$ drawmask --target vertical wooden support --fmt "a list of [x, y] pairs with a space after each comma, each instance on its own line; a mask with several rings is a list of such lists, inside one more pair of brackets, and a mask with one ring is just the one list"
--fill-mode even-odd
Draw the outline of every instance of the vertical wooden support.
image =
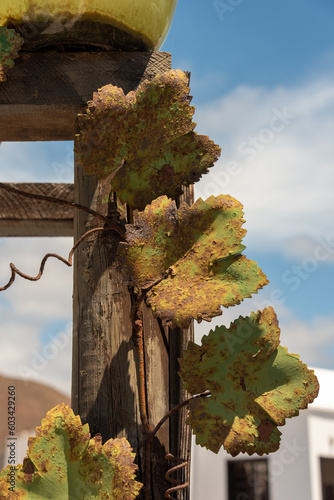
[[[126, 437], [136, 453], [140, 479], [142, 479], [142, 453], [143, 433], [140, 419], [138, 389], [137, 350], [132, 337], [131, 310], [131, 299], [128, 289], [122, 282], [115, 257], [120, 236], [111, 231], [100, 233], [94, 233], [81, 245], [76, 254], [74, 268], [74, 317], [72, 406], [84, 423], [89, 422], [92, 435], [100, 432], [104, 442], [112, 437]], [[171, 331], [163, 328], [147, 308], [144, 313], [145, 364], [147, 377], [147, 396], [150, 422], [155, 426], [167, 412], [185, 398], [177, 374], [177, 359], [192, 335], [192, 329]], [[164, 477], [169, 465], [165, 458], [167, 451], [190, 460], [190, 430], [184, 425], [184, 412], [182, 426], [180, 414], [162, 427], [154, 440], [152, 448], [152, 479], [150, 487], [150, 499], [162, 500], [169, 485]], [[108, 181], [100, 182], [93, 176], [85, 176], [80, 165], [75, 164], [75, 200], [105, 215], [108, 213], [108, 204], [104, 202], [109, 193]], [[76, 240], [89, 229], [100, 226], [100, 222], [82, 212], [76, 212], [74, 223]], [[187, 189], [187, 202], [192, 201], [192, 191]], [[179, 498], [188, 499], [188, 492], [183, 491]]]
[[[142, 437], [138, 400], [137, 352], [132, 337], [132, 327], [130, 319], [131, 299], [127, 287], [122, 284], [115, 257], [119, 237], [111, 231], [92, 235], [78, 248], [74, 264], [74, 308], [72, 406], [84, 423], [89, 422], [92, 435], [100, 432], [104, 442], [111, 437], [125, 436], [133, 447], [141, 474], [143, 461], [139, 451]], [[170, 55], [165, 53], [77, 52], [59, 52], [53, 51], [22, 53], [8, 73], [6, 82], [0, 84], [0, 141], [35, 141], [74, 140], [76, 114], [85, 111], [87, 102], [98, 88], [109, 83], [120, 86], [126, 93], [135, 89], [142, 80], [152, 78], [170, 68]], [[147, 309], [144, 313], [145, 359], [148, 385], [147, 396], [151, 423], [155, 426], [168, 410], [185, 399], [177, 373], [178, 368], [177, 359], [192, 336], [192, 329], [180, 331], [164, 329]], [[185, 425], [184, 410], [161, 428], [154, 441], [152, 449], [152, 484], [148, 485], [152, 500], [162, 500], [168, 485], [163, 477], [169, 465], [164, 459], [166, 451], [190, 460], [190, 429]], [[109, 191], [109, 185], [87, 176], [75, 165], [75, 200], [107, 216], [108, 206], [104, 201]], [[75, 211], [75, 241], [86, 231], [99, 225], [95, 219], [82, 212]], [[192, 201], [191, 189], [186, 191], [186, 201]], [[183, 491], [178, 498], [188, 500], [188, 492]]]
[[[143, 438], [138, 401], [137, 351], [132, 337], [131, 310], [131, 299], [128, 289], [122, 283], [115, 258], [119, 236], [111, 231], [91, 235], [80, 247], [75, 255], [74, 276], [74, 319], [72, 408], [81, 416], [83, 423], [89, 422], [92, 435], [101, 433], [104, 441], [112, 437], [127, 437], [137, 455], [140, 472], [142, 471], [140, 449]], [[144, 315], [145, 358], [147, 378], [147, 395], [150, 421], [154, 425], [173, 407], [186, 397], [180, 386], [177, 373], [177, 360], [192, 335], [192, 330], [165, 330], [146, 308]], [[183, 413], [182, 418], [178, 415], [171, 422], [164, 425], [157, 435], [152, 448], [152, 499], [162, 499], [168, 486], [164, 478], [168, 465], [164, 457], [167, 451], [190, 460], [190, 430], [185, 426]], [[95, 177], [85, 176], [77, 164], [75, 186], [77, 201], [107, 216], [107, 205], [104, 201], [109, 191], [108, 182], [98, 182]], [[79, 211], [75, 217], [75, 238], [80, 237], [85, 231], [99, 226], [99, 222]], [[187, 498], [188, 493], [183, 492], [181, 498]]]

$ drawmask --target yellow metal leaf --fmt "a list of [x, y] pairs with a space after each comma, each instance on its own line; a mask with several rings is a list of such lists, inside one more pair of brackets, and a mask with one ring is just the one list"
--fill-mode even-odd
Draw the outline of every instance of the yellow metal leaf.
[[122, 202], [141, 210], [154, 199], [162, 195], [174, 198], [182, 194], [182, 185], [194, 184], [214, 163], [220, 155], [220, 148], [205, 136], [199, 135], [193, 131], [196, 125], [193, 121], [194, 107], [190, 106], [189, 85], [188, 75], [179, 70], [171, 70], [157, 76], [151, 81], [144, 81], [136, 90], [125, 95], [120, 88], [110, 85], [104, 87], [94, 94], [93, 101], [89, 102], [87, 113], [78, 116], [80, 132], [76, 137], [75, 149], [79, 159], [87, 174], [97, 174], [101, 179], [111, 175], [111, 189], [116, 192]]
[[286, 419], [298, 415], [300, 410], [306, 408], [318, 395], [319, 385], [313, 371], [300, 361], [296, 354], [289, 354], [286, 348], [279, 345], [280, 331], [275, 311], [270, 307], [245, 318], [240, 317], [227, 328], [223, 326], [217, 328], [202, 339], [202, 346], [191, 343], [180, 361], [181, 370], [180, 375], [190, 393], [197, 394], [210, 389], [211, 397], [192, 400], [189, 406], [190, 412], [188, 421], [196, 435], [196, 442], [217, 453], [222, 445], [233, 457], [241, 452], [262, 454], [275, 451], [279, 448], [280, 433], [277, 427], [284, 425]]
[[213, 317], [221, 314], [221, 305], [227, 307], [237, 304], [266, 284], [267, 279], [255, 262], [249, 260], [241, 254], [245, 247], [241, 242], [246, 230], [242, 229], [243, 219], [242, 205], [232, 197], [223, 195], [216, 197], [211, 197], [204, 201], [200, 199], [191, 207], [184, 203], [178, 211], [174, 202], [166, 197], [159, 197], [140, 214], [134, 225], [127, 226], [127, 241], [125, 261], [130, 282], [137, 289], [150, 289], [146, 295], [146, 303], [151, 306], [155, 315], [161, 318], [166, 325], [186, 328], [194, 317], [197, 321], [209, 320]]

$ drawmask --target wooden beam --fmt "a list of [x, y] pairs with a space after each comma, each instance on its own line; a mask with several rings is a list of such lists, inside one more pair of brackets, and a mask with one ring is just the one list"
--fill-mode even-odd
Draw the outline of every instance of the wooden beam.
[[[17, 237], [28, 236], [69, 236], [73, 237], [74, 231], [74, 225], [73, 221], [74, 213], [74, 209], [70, 207], [57, 205], [43, 201], [39, 201], [9, 193], [0, 188], [0, 237], [13, 236]], [[26, 192], [47, 196], [55, 197], [70, 201], [74, 201], [74, 185], [61, 183], [54, 184], [48, 183], [8, 183], [8, 185]]]
[[78, 113], [85, 112], [87, 101], [92, 99], [93, 93], [103, 86], [110, 83], [122, 87], [126, 93], [133, 89], [144, 79], [150, 79], [158, 73], [169, 69], [171, 62], [171, 54], [162, 52], [133, 52], [129, 53], [119, 52], [76, 52], [70, 53], [51, 50], [43, 52], [21, 52], [19, 58], [15, 60], [15, 66], [7, 72], [7, 81], [0, 84], [0, 141], [40, 141], [73, 140], [75, 133], [75, 121]]

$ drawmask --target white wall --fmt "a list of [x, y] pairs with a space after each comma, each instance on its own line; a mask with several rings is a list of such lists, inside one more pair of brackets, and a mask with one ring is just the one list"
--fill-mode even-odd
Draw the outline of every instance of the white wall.
[[[262, 457], [269, 457], [269, 484], [270, 500], [322, 500], [320, 458], [334, 458], [334, 397], [333, 393], [334, 381], [334, 370], [320, 369], [316, 368], [315, 372], [320, 382], [320, 392], [314, 403], [306, 410], [300, 411], [300, 415], [296, 418], [288, 419], [286, 425], [280, 428], [282, 433], [280, 449], [275, 453]], [[194, 444], [192, 457], [191, 500], [228, 500], [227, 467], [227, 460], [234, 460], [223, 449], [216, 455], [205, 449]], [[247, 455], [240, 454], [236, 459], [250, 459]]]
[[312, 500], [322, 500], [321, 479], [320, 458], [334, 458], [334, 416], [332, 412], [313, 412], [313, 410], [308, 419], [308, 427], [310, 447], [311, 474], [312, 476]]
[[308, 419], [307, 411], [301, 411], [298, 417], [287, 420], [286, 425], [279, 428], [282, 433], [280, 447], [278, 451], [269, 455], [269, 474], [270, 500], [314, 500], [311, 494], [311, 490], [309, 448], [307, 427]]
[[[311, 494], [309, 448], [308, 444], [307, 417], [306, 412], [301, 411], [299, 417], [287, 421], [286, 425], [280, 428], [282, 433], [280, 449], [275, 453], [261, 456], [269, 459], [269, 488], [270, 500], [322, 500], [312, 498]], [[223, 450], [216, 455], [206, 449], [194, 444], [192, 458], [192, 469], [191, 500], [228, 500], [227, 461], [234, 459]], [[235, 460], [260, 458], [258, 455], [249, 456], [244, 454], [239, 454]]]
[[220, 451], [217, 455], [203, 447], [195, 445], [195, 439], [193, 439], [192, 457], [191, 466], [191, 500], [227, 500], [227, 474], [226, 459], [228, 456], [224, 450]]

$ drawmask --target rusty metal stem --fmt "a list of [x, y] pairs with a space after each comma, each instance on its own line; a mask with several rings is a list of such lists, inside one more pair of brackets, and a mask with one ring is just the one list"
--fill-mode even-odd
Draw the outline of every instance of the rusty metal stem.
[[144, 436], [143, 451], [143, 474], [145, 493], [145, 500], [150, 500], [151, 496], [151, 465], [150, 461], [151, 451], [151, 440], [146, 437], [151, 435], [151, 427], [149, 422], [147, 405], [146, 390], [146, 381], [145, 358], [143, 325], [142, 310], [142, 306], [145, 295], [140, 292], [137, 296], [133, 311], [133, 325], [138, 353], [138, 372], [139, 394], [139, 407]]
[[153, 439], [154, 435], [158, 432], [161, 427], [173, 414], [189, 404], [192, 400], [203, 397], [207, 397], [211, 395], [211, 392], [208, 390], [204, 392], [197, 395], [195, 395], [184, 401], [179, 404], [171, 409], [160, 421], [151, 432], [151, 439]]
[[[194, 396], [193, 396], [174, 407], [165, 415], [153, 429], [148, 426], [146, 435], [144, 452], [145, 472], [145, 500], [150, 500], [151, 496], [150, 495], [151, 469], [150, 459], [151, 453], [151, 447], [154, 437], [161, 427], [172, 415], [174, 413], [178, 411], [188, 404], [193, 400], [202, 397], [207, 397], [211, 395], [211, 391], [206, 391], [202, 393]], [[185, 482], [183, 486], [178, 486], [175, 491], [181, 489], [188, 487], [190, 485]], [[173, 482], [168, 476], [168, 480]], [[172, 498], [170, 495], [166, 498]], [[175, 469], [172, 469], [171, 472], [175, 471]], [[175, 460], [181, 460], [180, 458]], [[173, 490], [167, 490], [170, 492]]]
[[141, 420], [144, 427], [147, 432], [150, 429], [147, 412], [146, 387], [145, 357], [144, 350], [143, 322], [141, 309], [142, 301], [136, 305], [136, 316], [135, 321], [136, 339], [136, 343], [138, 351], [138, 355], [139, 387], [140, 409]]

